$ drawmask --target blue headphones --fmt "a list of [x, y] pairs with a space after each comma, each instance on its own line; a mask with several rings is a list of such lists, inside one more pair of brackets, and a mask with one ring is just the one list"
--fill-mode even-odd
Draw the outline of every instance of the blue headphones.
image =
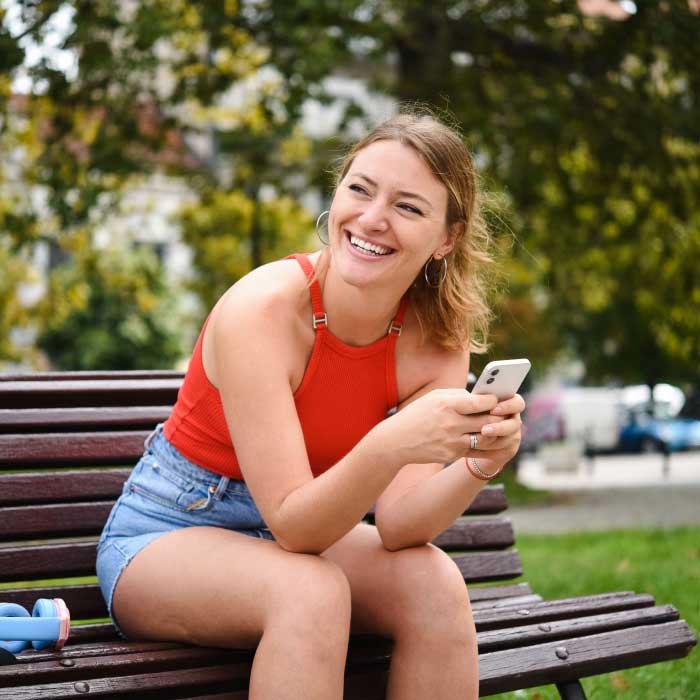
[[49, 599], [43, 598], [36, 601], [31, 616], [25, 608], [17, 604], [11, 603], [0, 603], [0, 647], [13, 654], [21, 652], [31, 644], [37, 650], [53, 649], [58, 651], [62, 648], [69, 635], [70, 625], [70, 614], [65, 602], [59, 598]]

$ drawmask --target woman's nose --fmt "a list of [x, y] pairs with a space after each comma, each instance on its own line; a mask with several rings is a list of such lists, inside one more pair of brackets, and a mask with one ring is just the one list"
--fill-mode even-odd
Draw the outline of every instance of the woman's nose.
[[388, 228], [387, 212], [385, 204], [376, 199], [368, 203], [358, 218], [360, 224], [369, 230], [378, 231], [382, 231]]

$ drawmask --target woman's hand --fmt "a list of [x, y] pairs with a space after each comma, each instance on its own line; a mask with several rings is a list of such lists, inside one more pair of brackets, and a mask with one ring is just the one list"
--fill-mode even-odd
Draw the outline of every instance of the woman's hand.
[[463, 389], [436, 389], [421, 396], [381, 424], [381, 429], [391, 431], [387, 439], [391, 448], [397, 450], [403, 463], [446, 463], [465, 456], [469, 451], [471, 433], [480, 433], [486, 425], [506, 422], [504, 417], [488, 413], [497, 407], [497, 398], [492, 395], [474, 395]]
[[485, 472], [490, 474], [502, 469], [507, 462], [514, 457], [519, 448], [521, 440], [521, 427], [522, 423], [520, 415], [526, 404], [520, 394], [497, 404], [490, 412], [491, 416], [496, 416], [501, 418], [500, 422], [492, 423], [484, 423], [480, 431], [475, 431], [476, 439], [476, 449], [469, 448], [465, 456], [477, 459], [478, 466]]

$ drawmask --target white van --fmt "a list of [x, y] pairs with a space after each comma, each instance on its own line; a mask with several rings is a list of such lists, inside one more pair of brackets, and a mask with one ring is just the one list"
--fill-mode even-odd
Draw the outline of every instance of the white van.
[[613, 451], [617, 447], [621, 423], [622, 389], [613, 388], [566, 387], [553, 391], [537, 391], [527, 395], [527, 406], [524, 416], [523, 449], [534, 449], [542, 443], [566, 440], [577, 443], [584, 449], [598, 452]]

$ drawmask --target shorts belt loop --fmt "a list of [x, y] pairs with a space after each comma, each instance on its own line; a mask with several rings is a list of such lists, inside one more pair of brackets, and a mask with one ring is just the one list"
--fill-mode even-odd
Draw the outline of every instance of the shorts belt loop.
[[221, 500], [221, 499], [229, 484], [231, 478], [224, 476], [222, 476], [214, 492], [213, 497], [216, 500]]
[[158, 423], [152, 432], [148, 435], [144, 441], [144, 449], [148, 449], [153, 441], [157, 436], [159, 432], [163, 427], [163, 423]]

